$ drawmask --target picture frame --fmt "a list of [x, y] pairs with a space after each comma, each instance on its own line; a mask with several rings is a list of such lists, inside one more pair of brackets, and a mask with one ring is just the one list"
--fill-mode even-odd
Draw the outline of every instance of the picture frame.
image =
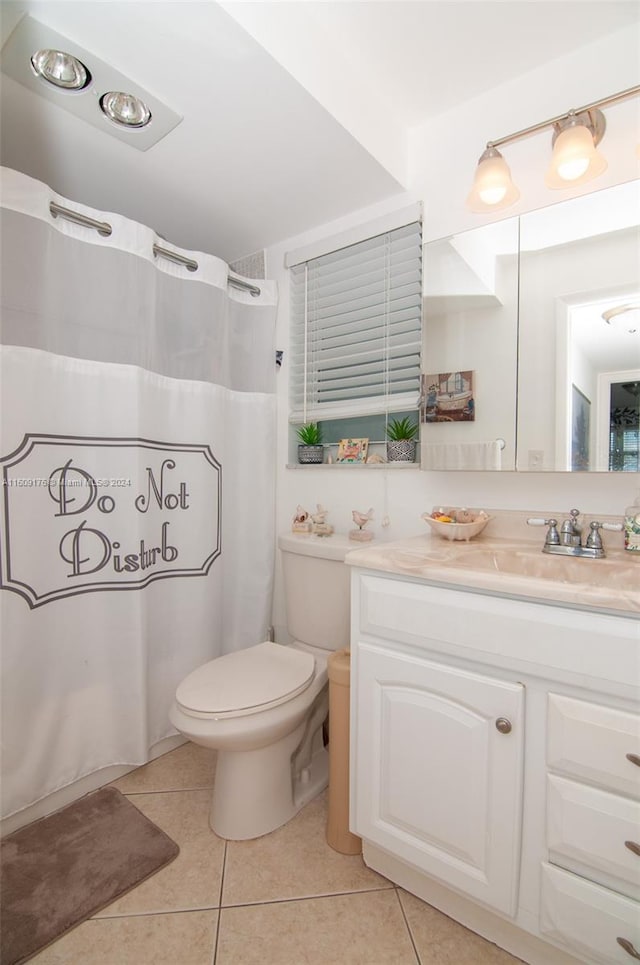
[[590, 419], [591, 401], [578, 389], [576, 385], [572, 383], [571, 396], [571, 471], [585, 471], [590, 469]]
[[475, 421], [475, 401], [474, 392], [475, 372], [470, 370], [422, 374], [422, 404], [421, 421], [426, 423], [443, 422], [463, 422]]
[[363, 463], [366, 461], [369, 439], [367, 438], [361, 438], [359, 439], [341, 439], [338, 446], [337, 459], [337, 463]]

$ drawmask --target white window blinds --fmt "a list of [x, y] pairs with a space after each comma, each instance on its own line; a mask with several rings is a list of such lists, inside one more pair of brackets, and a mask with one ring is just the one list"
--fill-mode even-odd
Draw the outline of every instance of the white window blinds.
[[297, 265], [290, 270], [291, 292], [291, 422], [305, 422], [402, 411], [417, 407], [419, 395], [422, 303], [422, 239], [420, 222], [415, 222]]

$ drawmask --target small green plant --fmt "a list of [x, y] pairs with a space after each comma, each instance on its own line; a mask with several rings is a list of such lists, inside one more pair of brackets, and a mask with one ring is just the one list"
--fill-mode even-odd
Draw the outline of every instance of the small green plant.
[[410, 418], [406, 417], [405, 418], [392, 420], [387, 424], [386, 433], [389, 440], [394, 441], [414, 440], [417, 436], [418, 432], [418, 424], [411, 422]]
[[322, 440], [322, 427], [317, 423], [310, 423], [303, 425], [296, 431], [301, 444], [303, 445], [312, 446], [320, 445]]

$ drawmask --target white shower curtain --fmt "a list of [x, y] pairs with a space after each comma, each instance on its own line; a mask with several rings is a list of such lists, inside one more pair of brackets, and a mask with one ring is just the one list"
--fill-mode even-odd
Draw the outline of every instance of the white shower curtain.
[[[264, 640], [270, 617], [274, 546], [275, 349], [275, 284], [259, 280], [259, 296], [227, 285], [228, 265], [209, 254], [177, 252], [198, 262], [195, 272], [152, 253], [154, 242], [168, 248], [150, 229], [116, 215], [101, 213], [55, 195], [45, 184], [2, 168], [1, 468], [0, 574], [2, 705], [2, 815], [8, 816], [106, 765], [145, 763], [154, 744], [173, 733], [167, 714], [178, 682], [193, 668], [214, 657]], [[109, 237], [50, 213], [50, 201], [112, 226]]]

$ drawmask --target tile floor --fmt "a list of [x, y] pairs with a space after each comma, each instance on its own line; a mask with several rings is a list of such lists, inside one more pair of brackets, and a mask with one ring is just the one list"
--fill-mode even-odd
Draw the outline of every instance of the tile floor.
[[287, 826], [254, 841], [232, 842], [218, 838], [208, 827], [208, 813], [215, 768], [215, 754], [189, 743], [113, 782], [136, 806], [180, 844], [180, 854], [172, 863], [30, 960], [33, 965], [256, 965], [507, 965], [519, 961], [366, 867], [360, 856], [344, 856], [332, 850], [325, 842], [326, 803], [324, 794], [308, 805]]

